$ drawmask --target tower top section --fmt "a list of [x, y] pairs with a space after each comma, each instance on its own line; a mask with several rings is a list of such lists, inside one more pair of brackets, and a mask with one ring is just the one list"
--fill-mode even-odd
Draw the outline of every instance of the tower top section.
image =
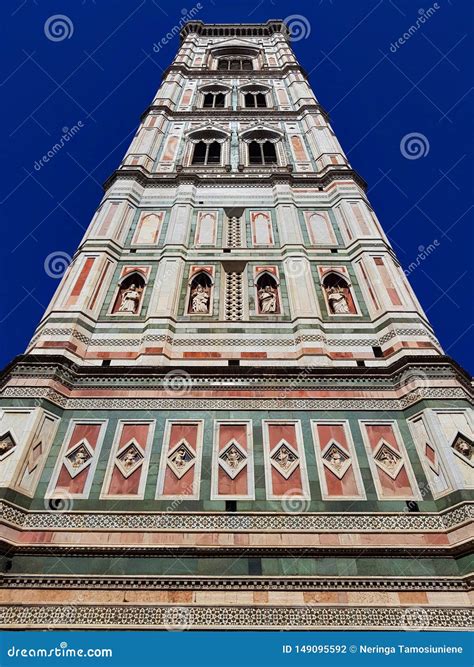
[[196, 33], [198, 36], [211, 38], [218, 37], [269, 37], [279, 32], [288, 41], [290, 41], [290, 32], [283, 20], [277, 19], [272, 19], [264, 23], [232, 23], [206, 24], [199, 20], [187, 22], [180, 31], [180, 37], [182, 42], [190, 33]]

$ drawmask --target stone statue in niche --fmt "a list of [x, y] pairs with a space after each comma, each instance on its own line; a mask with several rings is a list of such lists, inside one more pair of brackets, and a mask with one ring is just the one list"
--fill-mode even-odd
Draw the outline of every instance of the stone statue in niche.
[[121, 297], [121, 303], [118, 312], [128, 313], [132, 313], [134, 314], [138, 312], [138, 309], [142, 292], [142, 288], [138, 287], [133, 283], [129, 288], [126, 288]]
[[191, 304], [192, 312], [197, 313], [208, 313], [209, 309], [210, 291], [208, 287], [198, 284], [191, 294]]
[[346, 314], [350, 313], [348, 301], [346, 296], [342, 287], [338, 286], [331, 286], [326, 288], [327, 297], [331, 309], [334, 314]]
[[276, 289], [269, 285], [265, 287], [261, 287], [258, 291], [258, 296], [260, 311], [262, 313], [275, 313], [277, 309]]

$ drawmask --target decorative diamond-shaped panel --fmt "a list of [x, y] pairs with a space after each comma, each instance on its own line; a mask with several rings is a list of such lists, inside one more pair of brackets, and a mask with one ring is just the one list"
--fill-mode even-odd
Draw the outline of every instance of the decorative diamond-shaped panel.
[[8, 456], [16, 446], [16, 442], [15, 439], [10, 431], [6, 431], [0, 438], [0, 460], [2, 460]]
[[116, 461], [116, 465], [125, 478], [129, 477], [132, 473], [140, 467], [144, 459], [144, 453], [136, 441], [132, 439], [132, 440], [122, 447], [117, 454]]
[[374, 455], [375, 463], [387, 474], [393, 479], [395, 480], [403, 466], [403, 460], [400, 454], [390, 445], [382, 439], [377, 446]]
[[168, 465], [179, 480], [194, 464], [196, 457], [189, 443], [183, 438], [170, 452], [168, 456]]
[[271, 453], [270, 459], [271, 463], [280, 474], [287, 480], [299, 465], [299, 457], [297, 452], [286, 440], [281, 440], [274, 448]]
[[93, 450], [89, 442], [85, 438], [73, 446], [72, 446], [66, 454], [64, 463], [69, 473], [73, 478], [85, 469], [90, 463], [93, 457]]
[[474, 462], [473, 458], [474, 452], [474, 442], [464, 434], [460, 432], [458, 432], [455, 437], [451, 446], [454, 451], [462, 460], [466, 462], [470, 465], [474, 467]]
[[223, 449], [219, 455], [219, 464], [232, 480], [234, 479], [247, 464], [247, 453], [239, 443], [235, 440], [231, 440]]
[[342, 479], [344, 475], [350, 467], [352, 462], [349, 452], [341, 445], [335, 441], [332, 441], [327, 444], [322, 453], [323, 464], [335, 475], [340, 479]]

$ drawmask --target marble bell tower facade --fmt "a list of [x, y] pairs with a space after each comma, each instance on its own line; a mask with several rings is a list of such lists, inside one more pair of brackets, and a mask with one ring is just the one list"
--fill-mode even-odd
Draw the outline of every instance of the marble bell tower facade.
[[181, 44], [121, 164], [106, 183], [104, 197], [26, 352], [10, 364], [2, 374], [0, 448], [1, 541], [3, 581], [0, 616], [3, 626], [26, 628], [338, 629], [467, 628], [469, 623], [470, 504], [474, 459], [469, 376], [442, 350], [366, 196], [364, 182], [349, 163], [292, 50], [285, 24], [273, 19], [263, 24], [213, 25], [190, 21], [181, 31]]

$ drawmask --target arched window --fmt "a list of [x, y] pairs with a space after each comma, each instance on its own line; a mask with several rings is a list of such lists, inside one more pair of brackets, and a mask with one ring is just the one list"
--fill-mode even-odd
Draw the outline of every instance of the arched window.
[[278, 290], [278, 283], [274, 276], [265, 271], [258, 275], [255, 285], [256, 285], [257, 299], [257, 314], [267, 314], [269, 315], [281, 313], [280, 300]]
[[250, 165], [274, 165], [278, 164], [278, 158], [275, 144], [281, 139], [281, 133], [272, 129], [263, 126], [259, 126], [250, 129], [243, 132], [241, 136], [243, 140], [248, 147], [247, 162]]
[[143, 294], [146, 282], [144, 278], [139, 272], [134, 272], [129, 274], [121, 280], [119, 289], [112, 312], [115, 314], [134, 315], [139, 314], [142, 302]]
[[260, 92], [256, 93], [247, 92], [244, 96], [245, 108], [258, 108], [267, 107], [266, 99], [265, 94]]
[[221, 164], [222, 151], [220, 146], [229, 138], [230, 134], [224, 130], [216, 127], [212, 122], [206, 126], [199, 129], [192, 130], [187, 136], [190, 142], [193, 144], [191, 153], [190, 164], [195, 165], [217, 165]]
[[337, 315], [357, 314], [357, 312], [350, 288], [350, 284], [346, 279], [336, 272], [329, 272], [324, 277], [322, 281], [322, 285], [325, 292], [329, 313]]
[[221, 157], [221, 147], [219, 143], [215, 141], [209, 143], [201, 141], [195, 145], [192, 160], [192, 164], [200, 164], [204, 165], [213, 164], [219, 164]]
[[262, 165], [277, 164], [277, 159], [276, 152], [274, 144], [268, 141], [259, 142], [255, 141], [249, 142], [249, 164], [254, 165]]
[[214, 92], [209, 92], [204, 94], [203, 104], [203, 108], [223, 108], [225, 105], [225, 95], [220, 92], [212, 93]]
[[212, 279], [206, 272], [202, 271], [193, 276], [190, 284], [188, 305], [187, 310], [188, 314], [211, 314], [211, 301]]

